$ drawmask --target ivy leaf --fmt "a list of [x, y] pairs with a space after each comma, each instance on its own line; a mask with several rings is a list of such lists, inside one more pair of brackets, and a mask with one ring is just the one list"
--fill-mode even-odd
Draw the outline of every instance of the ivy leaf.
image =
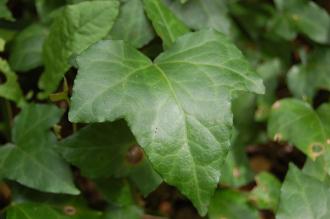
[[217, 219], [221, 218], [236, 219], [259, 219], [258, 211], [249, 205], [247, 197], [244, 194], [237, 191], [230, 190], [221, 190], [216, 192], [214, 196], [210, 205], [209, 214], [208, 212], [209, 219]]
[[10, 55], [9, 62], [12, 68], [16, 71], [27, 71], [42, 65], [42, 49], [45, 38], [47, 37], [48, 31], [45, 27], [39, 24], [33, 24], [25, 29], [17, 35], [13, 43], [13, 47], [12, 47]]
[[30, 218], [37, 219], [45, 219], [43, 218], [52, 219], [64, 219], [68, 218], [66, 217], [50, 207], [46, 205], [42, 205], [34, 203], [24, 203], [20, 204], [17, 204], [10, 207], [6, 212], [6, 219], [32, 219]]
[[15, 20], [12, 15], [12, 14], [8, 8], [7, 9], [7, 5], [6, 5], [8, 0], [1, 0], [0, 3], [0, 19], [2, 18], [9, 21], [13, 21]]
[[45, 67], [45, 71], [41, 77], [39, 83], [39, 87], [44, 91], [38, 95], [42, 98], [48, 97], [48, 95], [56, 89], [63, 77], [70, 67], [69, 60], [72, 55], [75, 55], [80, 53], [94, 43], [105, 37], [111, 29], [118, 12], [118, 1], [114, 0], [104, 1], [83, 2], [78, 4], [66, 6], [56, 18], [56, 19], [51, 27], [49, 35], [46, 40], [43, 51], [43, 58]]
[[[310, 105], [305, 102], [295, 99], [285, 99], [274, 103], [268, 123], [268, 135], [276, 140], [286, 140], [292, 143], [312, 159], [314, 160], [324, 153], [329, 159], [330, 155], [329, 147], [330, 145], [330, 104], [321, 106], [317, 112], [313, 110]], [[328, 172], [330, 172], [329, 166], [327, 166]]]
[[181, 4], [180, 2], [176, 1], [168, 1], [168, 4], [173, 11], [178, 17], [180, 19], [185, 22], [186, 25], [195, 30], [199, 30], [203, 29], [207, 27], [212, 28], [227, 35], [230, 33], [231, 21], [228, 14], [227, 4], [225, 1], [211, 0], [191, 0], [185, 4]]
[[122, 4], [120, 8], [119, 16], [114, 24], [110, 34], [113, 39], [121, 39], [137, 48], [139, 48], [145, 45], [149, 42], [154, 38], [154, 32], [151, 25], [148, 20], [144, 12], [142, 0], [122, 0]]
[[281, 192], [279, 208], [277, 212], [276, 218], [281, 219], [294, 219], [298, 218], [311, 219], [319, 219], [330, 218], [330, 213], [328, 204], [330, 201], [330, 187], [318, 180], [310, 176], [303, 174], [298, 168], [291, 164], [287, 175], [281, 189]]
[[279, 180], [274, 176], [271, 174], [267, 172], [260, 172], [256, 177], [256, 182], [257, 184], [255, 188], [250, 192], [249, 197], [252, 201], [253, 200], [260, 209], [269, 209], [274, 211], [274, 213], [277, 209], [277, 208], [279, 201], [280, 192], [281, 184]]
[[324, 49], [322, 48], [317, 49], [307, 56], [306, 62], [302, 64], [293, 66], [290, 70], [287, 76], [287, 80], [290, 91], [297, 97], [309, 100], [312, 100], [314, 96], [319, 89], [322, 89], [330, 91], [330, 69], [328, 66], [330, 59], [330, 51], [328, 48]]
[[160, 0], [143, 0], [145, 10], [153, 25], [157, 33], [163, 41], [164, 48], [169, 48], [175, 41], [179, 37], [183, 35], [189, 31], [189, 30], [182, 21], [180, 21], [168, 7]]
[[23, 94], [18, 83], [16, 74], [11, 69], [7, 61], [0, 58], [0, 74], [2, 73], [5, 81], [1, 81], [1, 78], [0, 81], [0, 97], [2, 97], [13, 101], [17, 103], [18, 106], [23, 106], [25, 101], [23, 95]]
[[48, 105], [28, 105], [23, 108], [21, 113], [15, 118], [12, 136], [13, 136], [12, 142], [0, 147], [0, 175], [4, 177], [18, 182], [27, 186], [41, 191], [57, 193], [78, 194], [79, 192], [73, 184], [69, 168], [58, 155], [54, 150], [53, 146], [56, 142], [56, 138], [49, 130], [61, 117], [63, 111], [54, 106]]
[[281, 30], [284, 30], [282, 35], [282, 31], [275, 31], [286, 39], [291, 40], [295, 37], [297, 32], [305, 35], [316, 42], [321, 43], [329, 43], [329, 36], [330, 18], [326, 10], [320, 7], [315, 3], [311, 1], [303, 0], [275, 0], [275, 4], [277, 8], [280, 12], [275, 18], [276, 21], [275, 24], [271, 24], [272, 27], [281, 28]]
[[[121, 177], [126, 176], [133, 179], [137, 186], [141, 189], [143, 194], [146, 195], [155, 189], [162, 181], [158, 174], [151, 167], [148, 159], [144, 158], [143, 151], [136, 146], [136, 142], [134, 137], [127, 126], [122, 120], [114, 123], [93, 124], [83, 129], [61, 142], [58, 146], [58, 150], [67, 161], [79, 167], [83, 174], [89, 177], [95, 178], [111, 176]], [[90, 159], [91, 154], [93, 154], [94, 159]], [[136, 175], [140, 180], [136, 181]]]
[[264, 89], [261, 79], [253, 72], [239, 50], [225, 37], [221, 34], [212, 30], [205, 30], [181, 36], [173, 46], [155, 59], [154, 63], [141, 53], [120, 41], [102, 41], [92, 46], [76, 59], [80, 70], [75, 81], [69, 117], [70, 121], [77, 122], [96, 122], [111, 121], [121, 118], [125, 118], [138, 142], [144, 149], [157, 172], [161, 174], [166, 182], [179, 188], [182, 193], [189, 197], [202, 215], [206, 214], [209, 201], [220, 178], [220, 169], [228, 150], [232, 123], [232, 114], [230, 110], [230, 100], [231, 92], [239, 90], [262, 93]]

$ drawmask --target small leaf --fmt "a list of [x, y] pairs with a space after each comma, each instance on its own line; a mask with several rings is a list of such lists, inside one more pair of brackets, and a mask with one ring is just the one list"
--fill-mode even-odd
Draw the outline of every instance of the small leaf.
[[330, 61], [330, 49], [326, 48], [318, 48], [307, 56], [306, 63], [298, 65], [294, 65], [290, 70], [287, 76], [287, 80], [288, 84], [290, 90], [296, 97], [306, 99], [310, 101], [312, 100], [318, 90], [321, 89], [330, 91], [330, 69], [328, 64]]
[[[136, 184], [137, 184], [138, 188], [142, 189], [142, 193], [146, 195], [152, 191], [161, 183], [161, 179], [157, 173], [151, 168], [149, 161], [145, 158], [142, 150], [138, 147], [134, 137], [123, 120], [113, 123], [94, 124], [82, 129], [73, 135], [61, 142], [58, 146], [58, 150], [67, 161], [79, 167], [83, 174], [92, 178], [112, 176], [121, 177], [126, 176], [135, 178], [136, 175], [139, 178]], [[131, 148], [138, 150], [141, 150], [141, 155], [131, 154], [133, 156], [138, 156], [138, 160], [133, 157], [134, 162], [130, 162], [128, 158]], [[92, 155], [94, 159], [90, 159]]]
[[13, 137], [12, 142], [0, 147], [0, 175], [12, 180], [16, 181], [27, 186], [41, 191], [57, 193], [78, 194], [79, 192], [73, 184], [69, 168], [54, 150], [53, 145], [57, 143], [55, 137], [49, 130], [59, 119], [63, 113], [61, 110], [54, 106], [48, 105], [28, 105], [23, 108], [21, 113], [16, 117], [12, 135]]
[[228, 14], [227, 4], [226, 1], [210, 0], [191, 0], [185, 4], [182, 4], [178, 1], [168, 1], [170, 6], [173, 11], [178, 17], [180, 19], [185, 22], [186, 25], [195, 30], [200, 30], [206, 28], [212, 28], [227, 35], [230, 33], [231, 21]]
[[48, 95], [56, 89], [66, 72], [70, 67], [69, 60], [72, 55], [80, 53], [94, 43], [106, 36], [111, 29], [118, 12], [118, 6], [119, 4], [117, 0], [112, 0], [108, 1], [103, 1], [83, 2], [78, 4], [66, 6], [64, 10], [59, 14], [51, 27], [49, 35], [46, 40], [43, 51], [43, 56], [45, 68], [45, 73], [40, 77], [39, 86], [44, 91], [39, 95], [41, 99], [49, 96]]
[[255, 202], [258, 208], [263, 209], [268, 209], [276, 212], [279, 201], [280, 192], [281, 184], [279, 180], [274, 176], [271, 174], [267, 172], [260, 172], [256, 177], [256, 182], [257, 184], [255, 188], [251, 191], [249, 195], [250, 199]]
[[[312, 159], [314, 160], [318, 157], [323, 154], [330, 156], [329, 144], [330, 134], [329, 122], [330, 120], [330, 104], [325, 105], [316, 112], [311, 107], [311, 106], [304, 102], [296, 99], [285, 99], [274, 103], [268, 123], [268, 135], [275, 140], [286, 140], [292, 143]], [[324, 110], [326, 106], [327, 111]]]
[[288, 172], [284, 182], [281, 189], [279, 208], [276, 215], [276, 219], [295, 219], [299, 218], [310, 219], [321, 219], [330, 218], [330, 212], [328, 203], [330, 203], [330, 187], [318, 180], [310, 176], [303, 174], [298, 168], [291, 164]]
[[139, 48], [145, 45], [149, 42], [154, 38], [154, 32], [151, 25], [148, 20], [144, 12], [142, 0], [124, 0], [120, 8], [119, 16], [114, 24], [110, 34], [113, 39], [121, 39], [137, 48]]
[[19, 107], [20, 106], [24, 106], [23, 105], [25, 101], [20, 87], [18, 83], [16, 74], [11, 69], [7, 61], [0, 58], [0, 74], [4, 76], [0, 78], [0, 97], [2, 97], [13, 101], [17, 103]]
[[282, 36], [288, 40], [292, 40], [295, 36], [295, 32], [301, 33], [307, 36], [316, 42], [321, 43], [330, 43], [329, 38], [330, 17], [329, 16], [325, 9], [322, 8], [312, 1], [300, 0], [275, 0], [275, 4], [278, 9], [282, 13], [278, 13], [275, 18], [277, 21], [273, 24], [271, 29], [275, 27], [275, 29], [279, 27], [285, 31], [275, 31]]
[[214, 196], [210, 205], [209, 214], [208, 212], [209, 219], [220, 219], [224, 218], [231, 219], [259, 219], [258, 211], [249, 205], [247, 197], [243, 194], [237, 191], [229, 190], [221, 190], [216, 192]]
[[25, 29], [17, 35], [13, 43], [13, 47], [12, 47], [10, 55], [9, 62], [12, 68], [16, 71], [27, 71], [42, 65], [42, 49], [45, 38], [47, 37], [48, 31], [45, 27], [39, 24], [33, 24]]
[[149, 17], [157, 33], [163, 41], [164, 48], [168, 48], [175, 42], [177, 38], [183, 35], [189, 31], [189, 30], [182, 21], [180, 21], [166, 5], [160, 0], [143, 0], [145, 9], [148, 17]]
[[225, 37], [220, 33], [210, 30], [206, 30], [184, 35], [169, 49], [156, 58], [154, 63], [141, 53], [119, 41], [102, 41], [92, 46], [77, 58], [79, 70], [75, 83], [71, 100], [72, 106], [69, 113], [69, 119], [74, 122], [95, 122], [112, 121], [119, 118], [125, 118], [138, 142], [144, 149], [156, 171], [160, 173], [166, 182], [179, 188], [181, 192], [191, 199], [202, 215], [206, 214], [209, 201], [220, 178], [220, 169], [225, 158], [229, 147], [232, 122], [232, 114], [230, 110], [231, 92], [240, 90], [262, 93], [264, 88], [261, 80], [251, 69], [239, 50]]

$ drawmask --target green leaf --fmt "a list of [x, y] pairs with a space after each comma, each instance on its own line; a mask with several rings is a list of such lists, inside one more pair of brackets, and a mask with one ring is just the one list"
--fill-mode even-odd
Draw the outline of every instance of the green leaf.
[[64, 162], [55, 151], [53, 146], [56, 142], [55, 136], [50, 132], [50, 128], [59, 120], [63, 113], [63, 111], [54, 106], [48, 105], [28, 105], [23, 108], [21, 113], [15, 118], [12, 136], [12, 142], [0, 147], [0, 175], [12, 180], [16, 181], [27, 186], [41, 191], [57, 193], [78, 194], [79, 192], [73, 184], [69, 167]]
[[247, 197], [243, 194], [237, 191], [230, 190], [221, 190], [216, 192], [210, 205], [209, 214], [208, 212], [209, 219], [217, 219], [221, 218], [232, 219], [257, 219], [259, 218], [257, 210], [253, 208], [249, 205]]
[[[137, 162], [136, 164], [128, 162], [128, 154], [132, 147], [135, 148], [137, 144], [134, 137], [127, 126], [122, 120], [114, 123], [109, 123], [93, 124], [83, 129], [61, 142], [58, 146], [58, 150], [67, 161], [79, 167], [83, 175], [94, 178], [112, 176], [121, 177], [126, 176], [134, 178], [135, 174], [141, 180], [136, 183], [145, 195], [152, 191], [161, 183], [161, 179], [156, 172], [152, 169], [148, 160], [143, 156], [143, 152], [136, 151], [137, 154], [131, 155], [137, 157]], [[91, 159], [91, 154], [95, 159]]]
[[64, 215], [61, 214], [47, 205], [38, 204], [34, 203], [23, 203], [21, 204], [17, 204], [12, 206], [8, 209], [6, 215], [7, 213], [6, 219], [46, 219], [44, 218], [51, 219], [64, 219], [69, 218]]
[[23, 105], [25, 101], [20, 87], [18, 83], [16, 74], [11, 69], [7, 61], [0, 58], [0, 72], [4, 77], [5, 81], [0, 81], [0, 97], [2, 97], [13, 101], [17, 103], [19, 107], [20, 106], [24, 106]]
[[12, 15], [12, 14], [8, 8], [7, 9], [7, 5], [6, 5], [8, 0], [0, 0], [0, 19], [4, 19], [9, 21], [13, 21], [15, 20]]
[[275, 31], [282, 36], [288, 40], [292, 40], [295, 36], [295, 32], [301, 33], [307, 36], [316, 42], [321, 43], [330, 43], [329, 38], [330, 18], [326, 10], [322, 8], [312, 1], [300, 0], [275, 0], [275, 4], [280, 12], [275, 17], [276, 21], [275, 24], [271, 24], [272, 28], [281, 28], [283, 31]]
[[250, 192], [249, 197], [249, 198], [255, 202], [258, 208], [263, 209], [268, 209], [276, 212], [279, 201], [280, 192], [281, 184], [279, 180], [274, 176], [271, 174], [267, 172], [260, 172], [256, 177], [256, 182], [257, 184], [255, 188]]
[[119, 15], [112, 29], [110, 34], [113, 39], [121, 39], [137, 48], [139, 48], [145, 45], [149, 42], [154, 38], [154, 32], [151, 25], [148, 20], [144, 12], [142, 0], [123, 0], [120, 10]]
[[0, 37], [0, 52], [3, 52], [5, 48], [5, 43], [6, 43], [4, 39]]
[[143, 0], [145, 10], [153, 25], [157, 33], [163, 41], [164, 48], [168, 48], [175, 42], [177, 38], [183, 35], [189, 31], [189, 30], [182, 21], [180, 21], [168, 7], [160, 0]]
[[105, 37], [111, 29], [118, 12], [118, 7], [119, 3], [115, 0], [103, 1], [83, 2], [78, 4], [68, 6], [59, 14], [51, 27], [49, 35], [46, 40], [43, 51], [43, 57], [45, 68], [45, 73], [40, 77], [39, 86], [43, 91], [40, 95], [41, 98], [45, 98], [56, 89], [63, 77], [70, 67], [69, 61], [70, 57], [80, 53], [94, 43]]
[[281, 189], [279, 208], [276, 215], [276, 219], [295, 219], [299, 218], [310, 219], [321, 219], [330, 218], [330, 212], [329, 208], [330, 198], [330, 187], [318, 180], [310, 176], [303, 174], [298, 168], [291, 164], [287, 175]]
[[[275, 140], [286, 140], [292, 143], [312, 159], [314, 160], [321, 155], [324, 154], [328, 157], [330, 156], [329, 144], [330, 134], [330, 104], [322, 106], [318, 111], [314, 111], [310, 105], [305, 102], [295, 99], [284, 99], [279, 101], [278, 101], [273, 105], [268, 124], [268, 135]], [[327, 168], [330, 174], [329, 166]]]
[[294, 65], [290, 70], [287, 76], [287, 82], [290, 90], [296, 97], [305, 99], [312, 100], [318, 90], [322, 89], [330, 91], [330, 69], [328, 64], [330, 60], [330, 49], [326, 48], [319, 48], [307, 55], [307, 59], [305, 63], [298, 65]]
[[42, 49], [45, 38], [47, 37], [48, 31], [45, 27], [39, 24], [33, 24], [25, 29], [17, 35], [13, 43], [13, 47], [12, 47], [10, 55], [9, 62], [12, 68], [16, 71], [27, 71], [42, 65]]
[[189, 197], [202, 215], [206, 214], [209, 201], [219, 180], [221, 166], [225, 158], [229, 146], [232, 122], [232, 114], [230, 110], [230, 92], [240, 90], [260, 93], [264, 91], [262, 82], [252, 70], [238, 49], [225, 37], [220, 33], [210, 30], [206, 30], [188, 34], [179, 38], [173, 46], [155, 59], [154, 63], [141, 53], [119, 41], [102, 41], [92, 46], [77, 58], [79, 72], [75, 81], [69, 118], [73, 122], [96, 122], [111, 121], [121, 118], [125, 118], [138, 142], [144, 149], [154, 167], [162, 176], [166, 182], [179, 188], [182, 193]]
[[225, 1], [211, 0], [191, 0], [185, 4], [181, 4], [180, 2], [176, 1], [168, 1], [171, 8], [178, 18], [185, 22], [186, 25], [195, 30], [200, 30], [206, 28], [212, 28], [227, 35], [230, 33], [231, 21], [229, 17], [228, 12], [227, 6]]

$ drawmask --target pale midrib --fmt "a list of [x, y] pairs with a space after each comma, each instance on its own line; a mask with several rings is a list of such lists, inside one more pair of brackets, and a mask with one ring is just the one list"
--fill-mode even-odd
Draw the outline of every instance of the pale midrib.
[[159, 4], [155, 3], [157, 4], [155, 4], [158, 11], [162, 20], [163, 20], [163, 22], [168, 32], [168, 33], [172, 44], [175, 40], [175, 39], [172, 32], [170, 27], [168, 25], [167, 21], [164, 16], [163, 12], [160, 7]]
[[[155, 68], [159, 71], [161, 75], [165, 80], [173, 96], [176, 103], [184, 117], [184, 135], [186, 144], [189, 149], [190, 154], [190, 158], [191, 156], [193, 162], [192, 163], [194, 171], [193, 170], [193, 175], [196, 185], [196, 190], [199, 190], [199, 182], [198, 178], [196, 174], [197, 169], [195, 163], [194, 157], [191, 150], [190, 145], [189, 147], [188, 133], [186, 121], [186, 117], [185, 112], [182, 106], [177, 97], [174, 89], [171, 82], [170, 81], [163, 70], [156, 64], [154, 64]], [[201, 202], [199, 191], [196, 192], [199, 202]]]

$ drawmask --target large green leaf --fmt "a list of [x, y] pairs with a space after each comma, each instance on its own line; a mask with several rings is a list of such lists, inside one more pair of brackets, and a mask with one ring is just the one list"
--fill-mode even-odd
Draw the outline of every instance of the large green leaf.
[[18, 204], [14, 205], [8, 209], [6, 215], [6, 219], [46, 219], [44, 218], [51, 219], [65, 219], [69, 218], [65, 216], [50, 207], [46, 205], [42, 205], [34, 203], [21, 203], [23, 204]]
[[[93, 124], [81, 130], [63, 141], [59, 145], [59, 151], [66, 160], [79, 167], [83, 174], [92, 178], [112, 176], [121, 177], [126, 176], [135, 179], [134, 175], [141, 179], [141, 181], [134, 180], [139, 188], [143, 191], [141, 192], [146, 195], [156, 188], [162, 181], [158, 174], [152, 169], [148, 160], [143, 155], [142, 149], [139, 155], [139, 153], [135, 139], [126, 124], [122, 120], [114, 123]], [[130, 163], [128, 157], [130, 151], [136, 154], [132, 154], [133, 158], [136, 163]], [[92, 154], [93, 159], [90, 158]]]
[[142, 47], [154, 38], [154, 32], [151, 25], [148, 20], [144, 12], [142, 0], [123, 0], [120, 10], [119, 15], [111, 31], [111, 35], [112, 39], [120, 39], [125, 41], [129, 43], [138, 48]]
[[102, 41], [92, 46], [77, 58], [79, 72], [75, 81], [69, 118], [73, 122], [95, 122], [112, 121], [119, 118], [125, 118], [138, 142], [144, 149], [154, 167], [163, 177], [165, 181], [178, 187], [182, 193], [189, 197], [202, 215], [206, 214], [209, 201], [220, 178], [220, 169], [229, 148], [232, 122], [232, 114], [230, 108], [231, 92], [239, 90], [262, 93], [264, 89], [261, 79], [253, 72], [241, 53], [226, 37], [219, 33], [211, 30], [206, 30], [188, 34], [179, 38], [173, 46], [155, 59], [154, 63], [141, 53], [120, 41]]
[[330, 62], [330, 49], [326, 48], [317, 49], [307, 56], [307, 59], [305, 63], [298, 65], [294, 65], [290, 70], [287, 76], [287, 81], [291, 92], [297, 97], [305, 99], [311, 101], [314, 96], [319, 89], [322, 89], [330, 91], [330, 68], [328, 63]]
[[72, 56], [80, 53], [94, 43], [106, 36], [111, 29], [118, 12], [118, 6], [119, 4], [117, 0], [112, 0], [108, 1], [102, 1], [84, 2], [77, 4], [68, 6], [59, 14], [51, 27], [49, 35], [45, 42], [43, 53], [43, 57], [45, 68], [45, 73], [40, 77], [39, 86], [44, 91], [40, 95], [41, 98], [45, 98], [56, 89], [66, 72], [70, 67], [69, 61]]
[[238, 191], [228, 190], [221, 190], [216, 192], [214, 196], [210, 205], [210, 209], [208, 215], [210, 219], [220, 219], [224, 218], [229, 219], [259, 219], [258, 212], [256, 209], [249, 205], [247, 197], [242, 193]]
[[330, 187], [318, 180], [310, 176], [303, 174], [298, 168], [293, 165], [290, 165], [289, 171], [282, 186], [281, 191], [279, 208], [277, 212], [276, 219], [295, 219], [299, 218], [310, 219], [323, 219], [330, 218]]
[[54, 144], [56, 144], [56, 137], [50, 132], [50, 128], [57, 122], [62, 115], [63, 111], [54, 106], [48, 105], [27, 105], [17, 117], [14, 122], [12, 142], [0, 147], [0, 176], [13, 180], [32, 188], [48, 192], [75, 194], [80, 193], [73, 184], [69, 167], [63, 161], [54, 150]]
[[231, 21], [229, 17], [227, 8], [226, 1], [210, 0], [191, 0], [185, 4], [182, 4], [178, 1], [168, 1], [171, 8], [175, 14], [191, 28], [195, 30], [198, 30], [206, 28], [212, 28], [218, 31], [226, 34], [230, 34]]
[[[311, 158], [315, 160], [319, 156], [324, 154], [329, 156], [330, 152], [329, 148], [330, 144], [330, 104], [321, 106], [318, 111], [314, 111], [308, 103], [295, 99], [285, 99], [274, 103], [268, 123], [268, 135], [275, 140], [286, 140], [292, 143]], [[329, 169], [328, 165], [327, 169]]]
[[330, 18], [326, 10], [322, 8], [312, 1], [304, 0], [275, 0], [275, 4], [278, 9], [280, 13], [276, 15], [273, 22], [271, 22], [271, 29], [274, 29], [275, 33], [276, 33], [286, 39], [291, 40], [295, 37], [297, 33], [301, 33], [307, 36], [316, 42], [321, 43], [329, 43]]
[[0, 97], [2, 97], [11, 100], [15, 102], [21, 107], [24, 103], [24, 97], [20, 87], [18, 83], [16, 74], [11, 69], [7, 61], [0, 58], [0, 74], [3, 74], [4, 77], [3, 77], [5, 81], [1, 81], [1, 78], [0, 81]]
[[186, 33], [190, 31], [189, 30], [182, 21], [180, 21], [168, 7], [160, 0], [143, 0], [145, 9], [148, 17], [149, 17], [157, 33], [163, 41], [164, 48], [169, 48], [173, 44], [177, 38]]
[[14, 71], [27, 71], [42, 65], [42, 49], [44, 41], [47, 36], [48, 32], [47, 28], [39, 24], [33, 24], [25, 29], [17, 35], [13, 43], [13, 46], [11, 50], [9, 62]]

